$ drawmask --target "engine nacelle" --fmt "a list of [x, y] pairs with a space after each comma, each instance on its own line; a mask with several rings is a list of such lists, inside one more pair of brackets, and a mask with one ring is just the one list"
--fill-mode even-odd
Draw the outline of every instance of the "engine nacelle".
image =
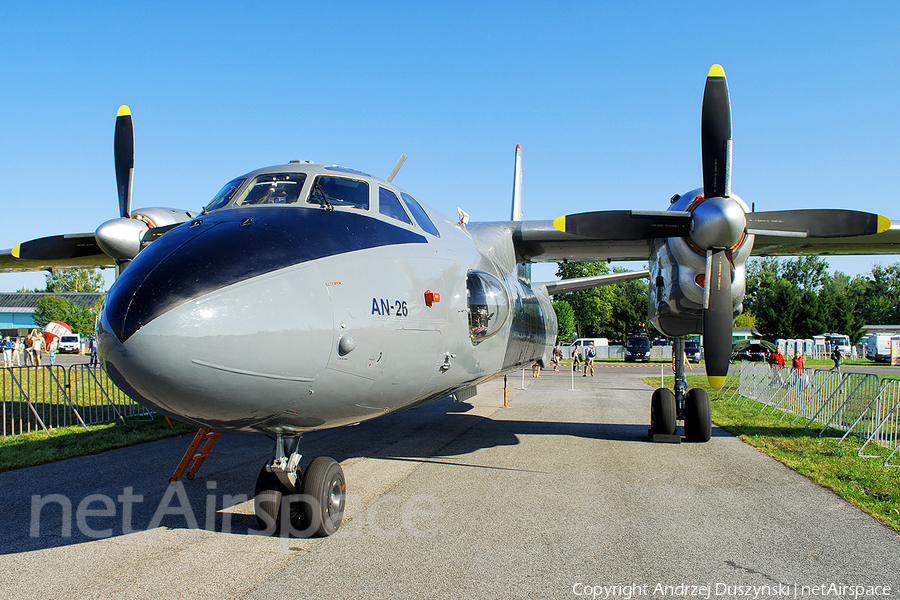
[[[698, 247], [687, 237], [655, 239], [651, 251], [648, 314], [653, 325], [665, 335], [672, 336], [702, 333], [706, 255], [705, 250]], [[733, 268], [732, 286], [733, 316], [741, 314], [746, 282], [746, 262], [753, 248], [753, 235], [744, 234], [732, 248]], [[686, 194], [671, 204], [669, 211], [692, 211], [703, 202], [702, 188]], [[749, 209], [742, 199], [732, 193], [731, 198], [747, 213]]]
[[108, 255], [117, 260], [132, 260], [142, 248], [142, 241], [147, 231], [154, 228], [176, 225], [193, 218], [197, 213], [180, 209], [156, 207], [150, 207], [132, 211], [131, 217], [123, 217], [105, 222], [95, 231], [95, 239], [102, 250]]

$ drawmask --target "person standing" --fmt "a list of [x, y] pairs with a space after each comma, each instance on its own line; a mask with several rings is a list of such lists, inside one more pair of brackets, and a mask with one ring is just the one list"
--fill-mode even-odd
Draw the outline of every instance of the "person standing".
[[41, 335], [35, 330], [32, 332], [33, 338], [32, 349], [33, 353], [33, 357], [36, 367], [40, 367], [42, 358], [43, 346], [43, 340]]
[[21, 367], [21, 354], [24, 350], [24, 346], [21, 338], [16, 337], [13, 344], [12, 360], [15, 365]]
[[800, 351], [795, 351], [792, 361], [792, 368], [798, 375], [802, 375], [803, 371], [803, 359], [802, 355]]
[[776, 346], [774, 350], [768, 359], [769, 367], [780, 369], [785, 366], [785, 361], [784, 357], [781, 353], [780, 347]]
[[90, 348], [91, 354], [90, 362], [89, 366], [94, 367], [99, 366], [98, 353], [97, 343], [96, 336], [91, 336], [91, 344]]
[[25, 356], [25, 366], [34, 366], [33, 342], [33, 338], [31, 333], [29, 333], [24, 341], [23, 345]]
[[4, 367], [12, 367], [12, 343], [9, 336], [6, 336], [2, 343], [2, 347], [4, 362]]

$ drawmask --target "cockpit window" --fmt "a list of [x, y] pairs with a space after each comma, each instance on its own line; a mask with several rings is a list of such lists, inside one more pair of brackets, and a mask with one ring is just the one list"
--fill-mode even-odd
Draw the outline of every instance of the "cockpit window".
[[393, 192], [382, 187], [379, 187], [379, 212], [383, 214], [411, 225], [412, 224], [408, 216], [402, 207], [400, 201]]
[[467, 299], [468, 303], [470, 335], [472, 342], [476, 344], [485, 339], [499, 332], [506, 321], [510, 310], [510, 300], [505, 288], [499, 279], [486, 272], [473, 270], [468, 273], [467, 280]]
[[367, 182], [349, 178], [318, 175], [314, 182], [307, 201], [311, 204], [318, 204], [327, 209], [333, 209], [337, 207], [347, 207], [368, 210], [369, 206], [369, 188]]
[[306, 173], [272, 173], [258, 175], [235, 202], [234, 206], [259, 205], [265, 205], [270, 204], [279, 205], [296, 203], [306, 179]]
[[401, 192], [401, 196], [421, 228], [427, 232], [435, 236], [440, 237], [439, 232], [422, 207], [414, 198], [407, 194]]
[[242, 177], [233, 180], [226, 184], [216, 195], [208, 205], [204, 208], [204, 212], [206, 212], [220, 208], [228, 204], [231, 200], [234, 194], [240, 187], [246, 179]]

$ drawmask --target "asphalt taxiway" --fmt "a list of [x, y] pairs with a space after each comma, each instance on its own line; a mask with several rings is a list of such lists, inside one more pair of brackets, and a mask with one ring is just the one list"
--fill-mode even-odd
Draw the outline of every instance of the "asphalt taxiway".
[[651, 444], [646, 441], [650, 391], [633, 369], [598, 369], [595, 378], [545, 371], [541, 378], [509, 376], [509, 408], [502, 408], [502, 379], [482, 386], [467, 405], [443, 401], [348, 428], [305, 435], [301, 447], [308, 456], [331, 455], [343, 464], [349, 488], [345, 522], [335, 536], [319, 540], [256, 536], [250, 500], [256, 476], [274, 444], [263, 436], [224, 434], [195, 479], [170, 486], [167, 481], [191, 439], [183, 437], [0, 475], [0, 589], [4, 598], [579, 598], [599, 592], [599, 597], [735, 597], [747, 586], [756, 586], [757, 598], [811, 595], [819, 585], [889, 587], [891, 596], [900, 595], [900, 535], [811, 482], [715, 427], [709, 444]]

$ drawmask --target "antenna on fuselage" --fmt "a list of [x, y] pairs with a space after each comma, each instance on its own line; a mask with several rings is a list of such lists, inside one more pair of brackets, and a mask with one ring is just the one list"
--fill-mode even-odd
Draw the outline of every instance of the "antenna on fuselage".
[[524, 217], [522, 209], [521, 193], [522, 181], [521, 150], [521, 146], [517, 144], [516, 148], [515, 161], [514, 179], [512, 200], [511, 221], [522, 221]]
[[407, 159], [408, 157], [403, 153], [400, 158], [391, 172], [388, 176], [386, 180], [389, 183], [391, 183]]

